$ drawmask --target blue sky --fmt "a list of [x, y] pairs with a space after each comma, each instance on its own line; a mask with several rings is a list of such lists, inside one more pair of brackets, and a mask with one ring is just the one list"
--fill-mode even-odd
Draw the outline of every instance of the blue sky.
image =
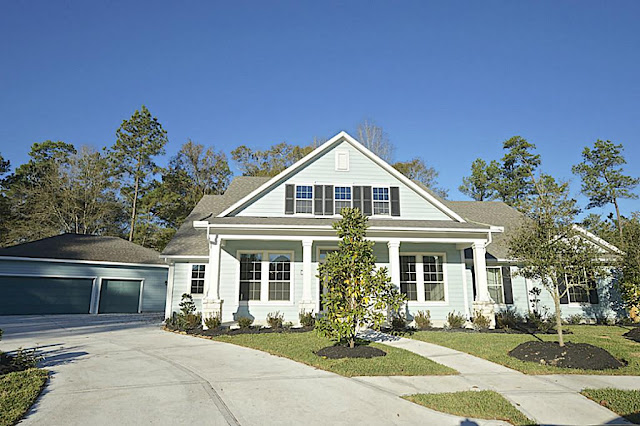
[[[3, 1], [0, 10], [0, 153], [15, 165], [25, 161], [31, 143], [49, 139], [96, 146], [113, 145], [118, 125], [144, 103], [159, 119], [169, 134], [168, 154], [173, 155], [187, 138], [228, 151], [241, 144], [262, 148], [281, 141], [306, 145], [315, 137], [331, 137], [340, 130], [353, 131], [359, 122], [368, 117], [384, 128], [397, 147], [396, 160], [420, 156], [440, 172], [440, 185], [450, 189], [451, 199], [466, 199], [456, 190], [475, 157], [489, 159], [502, 157], [501, 141], [518, 134], [537, 144], [545, 172], [572, 181], [575, 194], [580, 188], [569, 168], [579, 161], [582, 148], [600, 138], [625, 144], [629, 173], [640, 176], [640, 1], [502, 1], [400, 2], [382, 1], [324, 2], [181, 2], [169, 1], [139, 2]], [[623, 213], [640, 209], [639, 200], [622, 202]]]

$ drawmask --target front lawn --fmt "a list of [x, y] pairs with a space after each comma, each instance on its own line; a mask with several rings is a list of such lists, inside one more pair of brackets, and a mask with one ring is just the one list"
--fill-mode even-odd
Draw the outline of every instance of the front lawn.
[[0, 426], [8, 426], [16, 424], [24, 415], [29, 409], [39, 395], [47, 380], [47, 371], [42, 369], [33, 368], [31, 369], [10, 373], [0, 376]]
[[349, 377], [354, 376], [380, 376], [403, 375], [407, 376], [420, 375], [442, 375], [457, 374], [456, 371], [406, 350], [395, 348], [380, 344], [372, 343], [371, 345], [385, 351], [388, 355], [369, 359], [359, 358], [327, 359], [317, 356], [314, 352], [325, 347], [333, 345], [331, 340], [317, 336], [314, 331], [302, 333], [246, 334], [230, 336], [217, 336], [215, 340], [256, 349], [287, 358], [321, 369], [329, 371]]
[[587, 397], [611, 410], [619, 415], [636, 424], [640, 424], [640, 390], [622, 390], [606, 388], [604, 389], [584, 389], [581, 393]]
[[507, 421], [515, 425], [532, 425], [536, 423], [528, 418], [514, 406], [497, 392], [485, 390], [486, 391], [467, 391], [448, 393], [426, 394], [419, 394], [404, 396], [405, 399], [429, 408], [435, 410], [459, 416], [468, 417], [479, 419], [500, 420]]
[[575, 326], [565, 326], [574, 334], [565, 334], [565, 341], [577, 343], [587, 343], [603, 348], [619, 359], [627, 361], [628, 365], [619, 369], [601, 370], [586, 370], [562, 368], [522, 361], [508, 355], [510, 351], [520, 344], [538, 338], [545, 341], [557, 341], [557, 335], [538, 334], [534, 336], [526, 334], [477, 333], [434, 331], [419, 331], [408, 337], [440, 345], [465, 352], [529, 374], [584, 374], [617, 375], [640, 375], [640, 344], [622, 337], [629, 329], [625, 327], [613, 326], [577, 325]]

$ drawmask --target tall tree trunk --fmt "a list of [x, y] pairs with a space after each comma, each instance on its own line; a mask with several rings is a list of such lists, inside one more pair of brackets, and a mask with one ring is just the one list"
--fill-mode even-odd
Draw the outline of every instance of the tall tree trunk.
[[623, 232], [621, 219], [619, 207], [618, 205], [617, 198], [613, 197], [613, 201], [615, 208], [617, 217], [617, 221], [620, 239], [620, 245], [624, 244]]
[[560, 303], [560, 296], [557, 284], [555, 287], [555, 293], [553, 296], [555, 309], [556, 319], [556, 325], [558, 337], [559, 346], [563, 348], [564, 344], [562, 326], [561, 310]]
[[134, 195], [132, 209], [131, 221], [129, 237], [129, 241], [133, 240], [134, 229], [136, 214], [137, 203], [139, 184], [139, 178], [137, 175], [135, 179], [134, 191]]

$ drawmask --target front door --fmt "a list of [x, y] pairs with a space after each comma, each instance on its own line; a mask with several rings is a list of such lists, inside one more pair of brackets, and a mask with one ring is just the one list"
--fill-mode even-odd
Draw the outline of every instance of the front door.
[[[319, 294], [318, 293], [319, 306], [319, 313], [324, 313], [324, 309], [322, 301], [322, 297], [327, 291], [327, 287], [323, 279], [319, 278], [318, 288]], [[318, 263], [321, 264], [325, 262], [328, 254], [339, 250], [336, 248], [326, 248], [321, 250], [320, 248], [318, 258]]]

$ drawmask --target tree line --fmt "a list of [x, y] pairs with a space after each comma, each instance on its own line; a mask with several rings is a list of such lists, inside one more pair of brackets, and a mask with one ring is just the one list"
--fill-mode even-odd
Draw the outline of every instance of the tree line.
[[[157, 165], [158, 159], [166, 154], [165, 148], [170, 140], [160, 121], [143, 105], [128, 119], [123, 120], [116, 132], [113, 144], [97, 150], [84, 146], [78, 148], [69, 143], [49, 140], [32, 144], [28, 161], [12, 170], [11, 164], [0, 155], [0, 247], [9, 246], [64, 233], [72, 233], [119, 236], [146, 247], [162, 250], [203, 195], [224, 193], [233, 176], [228, 157], [222, 150], [187, 140], [164, 168]], [[254, 149], [245, 144], [231, 150], [231, 159], [244, 176], [275, 176], [323, 143], [324, 139], [315, 138], [311, 143], [299, 145], [282, 142], [263, 150]], [[405, 161], [393, 162], [394, 147], [383, 128], [366, 119], [357, 128], [358, 138], [363, 144], [410, 178], [421, 182], [444, 198], [448, 192], [437, 185], [438, 172], [418, 157]]]

